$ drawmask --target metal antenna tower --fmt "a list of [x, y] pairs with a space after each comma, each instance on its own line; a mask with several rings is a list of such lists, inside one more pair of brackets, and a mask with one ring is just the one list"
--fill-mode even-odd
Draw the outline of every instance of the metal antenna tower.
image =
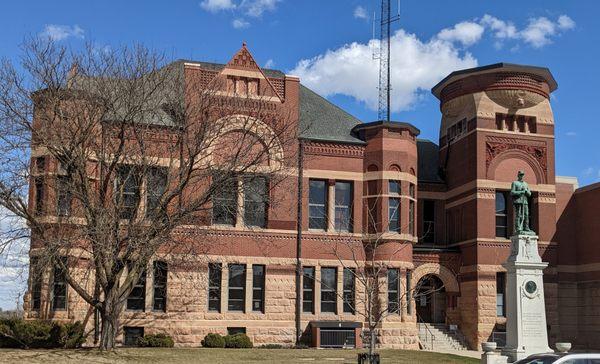
[[390, 65], [390, 48], [391, 24], [399, 20], [399, 0], [398, 3], [398, 13], [392, 17], [391, 12], [391, 0], [381, 0], [381, 12], [379, 41], [379, 48], [378, 53], [375, 58], [379, 60], [379, 84], [378, 89], [379, 93], [378, 106], [378, 119], [381, 120], [390, 121], [391, 88]]

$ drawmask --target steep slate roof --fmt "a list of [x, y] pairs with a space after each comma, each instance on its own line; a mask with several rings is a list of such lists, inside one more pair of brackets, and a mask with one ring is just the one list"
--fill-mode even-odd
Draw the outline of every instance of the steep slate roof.
[[444, 182], [439, 175], [438, 171], [439, 153], [439, 146], [431, 141], [422, 139], [418, 139], [417, 142], [418, 164], [418, 181], [423, 182], [442, 183]]
[[[299, 120], [300, 136], [306, 140], [358, 144], [367, 144], [358, 137], [354, 130], [358, 130], [362, 126], [377, 125], [384, 122], [379, 121], [368, 123], [363, 122], [300, 83], [299, 102]], [[428, 140], [417, 139], [418, 157], [418, 181], [433, 182], [443, 182], [438, 173], [438, 145]], [[196, 64], [205, 69], [219, 71], [225, 68], [224, 64], [183, 60], [178, 60], [157, 71], [158, 73], [173, 72], [175, 77], [182, 77], [182, 64], [187, 63]], [[172, 119], [161, 109], [157, 114], [146, 115], [145, 119], [152, 124], [166, 126], [174, 126]], [[75, 77], [74, 84], [79, 88], [93, 88], [93, 81], [83, 77]], [[285, 74], [279, 70], [261, 69], [266, 76], [272, 78], [284, 78]], [[411, 125], [406, 124], [415, 129], [414, 131], [418, 134], [418, 129]]]
[[[356, 137], [352, 131], [353, 127], [362, 123], [361, 121], [319, 95], [300, 83], [299, 102], [300, 115], [299, 119], [300, 136], [309, 140], [339, 142], [361, 144], [365, 144], [362, 140]], [[208, 70], [219, 71], [225, 67], [225, 64], [206, 62], [202, 62], [187, 60], [178, 60], [177, 62], [194, 64]], [[286, 74], [278, 70], [260, 68], [268, 78], [284, 78]]]
[[355, 136], [352, 130], [355, 126], [361, 124], [361, 121], [301, 84], [300, 89], [300, 133], [302, 138], [313, 140], [361, 144], [365, 142]]

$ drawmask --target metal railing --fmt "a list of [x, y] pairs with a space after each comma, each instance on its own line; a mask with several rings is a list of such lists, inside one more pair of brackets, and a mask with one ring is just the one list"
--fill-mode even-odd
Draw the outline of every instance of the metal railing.
[[[423, 322], [423, 321], [419, 315], [417, 313], [417, 323], [424, 326], [426, 330], [425, 331], [425, 342], [431, 341], [431, 346], [428, 350], [434, 350], [434, 343], [435, 337], [429, 327], [427, 323]], [[419, 334], [420, 332], [420, 326], [419, 328]]]

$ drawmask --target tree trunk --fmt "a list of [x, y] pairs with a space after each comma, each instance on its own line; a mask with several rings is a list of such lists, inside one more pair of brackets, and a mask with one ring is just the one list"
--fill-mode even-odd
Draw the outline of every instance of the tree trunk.
[[370, 333], [369, 352], [369, 356], [371, 362], [373, 359], [373, 354], [375, 353], [376, 333], [376, 329], [374, 328], [373, 327], [370, 331], [371, 335]]
[[112, 351], [115, 347], [115, 341], [119, 325], [119, 316], [122, 304], [119, 303], [117, 298], [112, 298], [113, 295], [109, 293], [106, 298], [100, 311], [101, 321], [101, 332], [99, 348], [103, 351]]
[[112, 314], [110, 315], [106, 314], [102, 314], [101, 332], [99, 349], [103, 351], [112, 351], [115, 347], [115, 339], [117, 334], [118, 322], [118, 314]]

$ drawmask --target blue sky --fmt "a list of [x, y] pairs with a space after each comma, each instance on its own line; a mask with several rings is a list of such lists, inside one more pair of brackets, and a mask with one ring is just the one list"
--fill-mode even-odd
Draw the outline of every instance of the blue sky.
[[[378, 0], [243, 0], [113, 1], [21, 1], [4, 2], [0, 14], [0, 57], [18, 60], [20, 44], [25, 36], [43, 34], [77, 48], [87, 41], [94, 41], [98, 47], [115, 47], [139, 42], [166, 53], [170, 57], [226, 63], [245, 40], [259, 64], [299, 75], [306, 84], [364, 121], [374, 120], [377, 114], [373, 107], [376, 94], [377, 63], [372, 60], [372, 16], [378, 5]], [[596, 67], [600, 51], [600, 30], [597, 24], [600, 1], [569, 1], [515, 0], [493, 1], [472, 0], [450, 1], [444, 0], [412, 1], [402, 0], [400, 7], [400, 22], [395, 24], [392, 44], [393, 86], [393, 119], [410, 122], [422, 130], [421, 137], [437, 141], [440, 116], [437, 100], [429, 93], [429, 88], [453, 69], [504, 61], [549, 67], [560, 85], [552, 98], [556, 124], [556, 174], [578, 177], [581, 185], [600, 181], [600, 150], [597, 146], [600, 126], [596, 116], [596, 85], [600, 84], [600, 74]], [[0, 307], [11, 307], [14, 300], [8, 298], [0, 276]]]

